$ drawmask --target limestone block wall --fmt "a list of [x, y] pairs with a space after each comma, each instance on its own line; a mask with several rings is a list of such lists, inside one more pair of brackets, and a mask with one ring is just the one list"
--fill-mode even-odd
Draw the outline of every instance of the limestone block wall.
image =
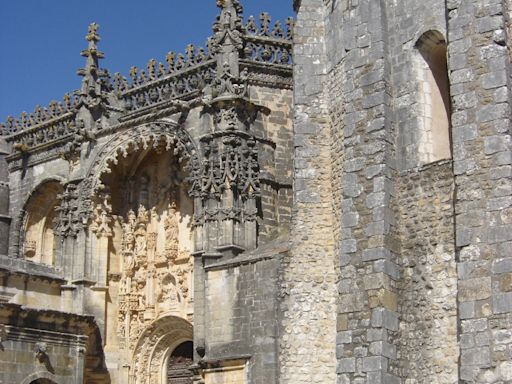
[[512, 226], [511, 213], [512, 195], [511, 110], [510, 57], [506, 42], [511, 40], [505, 31], [506, 2], [496, 0], [482, 1], [448, 1], [449, 64], [451, 72], [451, 96], [464, 102], [454, 103], [452, 129], [456, 192], [455, 211], [456, 248], [459, 274], [458, 297], [460, 356], [460, 380], [465, 383], [480, 382], [506, 382], [512, 380], [511, 346], [512, 310], [512, 293], [509, 281], [512, 270]]
[[333, 207], [335, 220], [334, 233], [338, 233], [336, 248], [340, 267], [339, 300], [337, 315], [337, 382], [350, 383], [359, 381], [378, 382], [398, 382], [398, 369], [397, 334], [399, 327], [398, 300], [398, 267], [399, 247], [396, 214], [396, 170], [394, 159], [396, 148], [393, 142], [396, 128], [393, 124], [392, 109], [391, 65], [388, 61], [389, 40], [386, 32], [389, 25], [384, 2], [365, 2], [339, 1], [325, 4], [329, 83], [327, 100], [330, 113], [334, 202]]
[[[232, 360], [242, 359], [246, 362], [245, 375], [247, 381], [237, 381], [238, 384], [244, 382], [256, 384], [278, 383], [278, 344], [279, 276], [281, 255], [277, 252], [263, 255], [244, 256], [226, 263], [212, 264], [206, 268], [205, 297], [205, 318], [207, 326], [205, 338], [206, 348], [205, 361]], [[228, 368], [223, 381], [228, 379]]]
[[260, 245], [264, 245], [277, 237], [281, 234], [289, 231], [291, 218], [292, 198], [292, 172], [293, 166], [292, 161], [293, 143], [292, 120], [292, 90], [278, 90], [273, 88], [256, 86], [251, 88], [251, 99], [257, 104], [268, 108], [268, 113], [260, 113], [252, 128], [257, 135], [268, 141], [268, 144], [261, 143], [260, 150], [262, 194], [262, 208], [263, 219], [259, 233]]
[[[340, 257], [339, 303], [337, 325], [338, 382], [412, 382], [424, 380], [447, 383], [509, 380], [509, 353], [510, 303], [508, 279], [511, 243], [508, 213], [510, 202], [510, 133], [509, 88], [510, 74], [505, 27], [508, 3], [498, 1], [474, 2], [421, 2], [404, 0], [397, 2], [326, 1], [322, 2], [298, 1], [298, 20], [296, 46], [296, 127], [302, 127], [301, 103], [305, 100], [318, 111], [327, 108], [323, 122], [330, 127], [332, 197], [333, 248]], [[435, 30], [438, 44], [448, 44], [448, 70], [451, 84], [452, 134], [444, 136], [441, 145], [448, 149], [453, 139], [453, 167], [446, 150], [442, 154], [443, 161], [429, 164], [427, 155], [434, 141], [425, 139], [426, 106], [421, 104], [427, 90], [424, 75], [417, 71], [419, 38]], [[303, 181], [301, 169], [296, 166], [297, 204], [296, 218], [300, 218], [302, 185], [309, 197], [315, 196], [308, 180]], [[309, 140], [296, 153], [296, 164], [311, 164], [304, 160], [305, 151], [318, 157], [323, 153]], [[296, 140], [302, 140], [302, 133], [295, 129]], [[435, 335], [429, 333], [429, 326], [436, 329]], [[328, 81], [318, 81], [324, 74]]]
[[403, 1], [386, 3], [386, 15], [389, 27], [383, 32], [388, 38], [388, 57], [391, 74], [393, 105], [393, 114], [392, 118], [396, 133], [396, 168], [400, 170], [413, 168], [429, 162], [426, 153], [432, 151], [432, 146], [450, 146], [448, 134], [444, 143], [436, 143], [435, 138], [429, 133], [428, 120], [432, 118], [432, 106], [426, 106], [431, 96], [430, 85], [424, 84], [426, 80], [423, 69], [421, 50], [418, 45], [421, 38], [430, 31], [434, 31], [447, 40], [446, 10], [445, 2], [441, 0], [435, 0], [426, 2], [414, 0], [401, 0]]

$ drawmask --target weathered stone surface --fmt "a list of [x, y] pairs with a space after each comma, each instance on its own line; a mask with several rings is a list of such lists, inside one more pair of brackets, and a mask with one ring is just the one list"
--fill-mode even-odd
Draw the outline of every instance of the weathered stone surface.
[[[0, 125], [0, 381], [30, 383], [41, 378], [66, 383], [166, 383], [163, 372], [176, 373], [175, 359], [196, 363], [187, 372], [189, 383], [276, 383], [407, 384], [506, 383], [512, 380], [512, 186], [511, 93], [512, 0], [392, 1], [306, 0], [294, 1], [298, 19], [273, 23], [267, 13], [244, 21], [240, 0], [216, 1], [220, 12], [206, 50], [189, 45], [184, 54], [168, 53], [163, 64], [151, 59], [146, 69], [131, 68], [129, 81], [117, 73], [113, 78], [100, 65], [98, 25], [89, 27], [81, 88], [75, 95]], [[173, 357], [178, 340], [188, 342], [188, 353]], [[55, 359], [55, 378], [45, 366], [45, 354]], [[89, 331], [102, 339], [92, 344], [84, 342]], [[29, 377], [29, 366], [48, 373]]]

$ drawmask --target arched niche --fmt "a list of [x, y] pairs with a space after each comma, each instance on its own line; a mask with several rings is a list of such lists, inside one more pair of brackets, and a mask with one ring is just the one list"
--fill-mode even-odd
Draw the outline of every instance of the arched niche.
[[58, 180], [47, 180], [39, 185], [33, 192], [29, 198], [25, 206], [24, 212], [22, 246], [22, 253], [25, 258], [36, 263], [54, 265], [54, 241], [55, 237], [54, 232], [54, 222], [57, 212], [57, 208], [59, 201], [59, 196], [63, 191], [63, 186]]
[[424, 164], [451, 158], [450, 127], [451, 114], [449, 80], [447, 62], [447, 47], [446, 40], [440, 32], [432, 30], [423, 34], [418, 40], [416, 44], [417, 53], [416, 58], [419, 92], [419, 132], [418, 155], [420, 164]]

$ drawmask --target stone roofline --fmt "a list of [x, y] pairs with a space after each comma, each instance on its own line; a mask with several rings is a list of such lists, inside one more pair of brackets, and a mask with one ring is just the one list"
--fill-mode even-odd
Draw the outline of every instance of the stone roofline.
[[[90, 46], [80, 54], [87, 58], [86, 67], [77, 71], [83, 78], [82, 89], [65, 94], [61, 102], [53, 101], [46, 107], [37, 106], [31, 114], [24, 112], [17, 118], [10, 116], [0, 126], [0, 136], [6, 136], [8, 141], [16, 143], [19, 135], [25, 135], [52, 126], [56, 135], [73, 123], [79, 109], [87, 103], [86, 86], [90, 87], [93, 80], [96, 84], [95, 96], [106, 99], [112, 98], [124, 101], [124, 105], [109, 107], [118, 112], [133, 109], [133, 100], [141, 92], [156, 88], [165, 83], [176, 83], [187, 90], [192, 87], [188, 83], [193, 83], [197, 80], [207, 82], [214, 72], [216, 53], [213, 46], [214, 36], [207, 38], [206, 49], [189, 44], [183, 53], [170, 52], [166, 55], [165, 64], [154, 59], [149, 60], [146, 68], [142, 69], [132, 66], [129, 73], [129, 80], [117, 72], [111, 77], [108, 71], [99, 67], [99, 60], [104, 57], [103, 53], [97, 50], [96, 43], [100, 41], [97, 23], [91, 23], [86, 38]], [[290, 68], [292, 61], [292, 44], [294, 20], [291, 16], [286, 21], [286, 28], [278, 21], [273, 23], [269, 14], [264, 12], [259, 15], [259, 24], [252, 15], [240, 27], [244, 44], [244, 54], [241, 61], [254, 65], [280, 67], [285, 71]], [[205, 69], [205, 79], [193, 79], [180, 85], [178, 80], [191, 74], [195, 75]], [[191, 95], [173, 93], [171, 99], [190, 99]], [[14, 148], [23, 151], [29, 149], [21, 144]], [[219, 22], [219, 16], [213, 26], [214, 33]], [[155, 99], [155, 94], [146, 96]], [[244, 15], [239, 14], [241, 22]]]

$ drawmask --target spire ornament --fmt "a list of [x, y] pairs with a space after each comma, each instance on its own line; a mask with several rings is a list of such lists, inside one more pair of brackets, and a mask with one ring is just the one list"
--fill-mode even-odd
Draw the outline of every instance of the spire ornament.
[[94, 116], [94, 120], [97, 120], [99, 114], [106, 111], [102, 104], [106, 102], [106, 94], [109, 90], [109, 81], [110, 77], [108, 71], [99, 67], [99, 60], [104, 58], [104, 53], [98, 50], [97, 44], [101, 39], [98, 33], [99, 25], [95, 23], [91, 23], [88, 28], [88, 32], [85, 38], [88, 43], [88, 48], [81, 52], [81, 56], [86, 57], [86, 63], [85, 67], [78, 70], [77, 74], [83, 78], [81, 88], [77, 93], [80, 98], [80, 106], [85, 106]]
[[217, 56], [217, 69], [222, 72], [228, 69], [230, 74], [237, 77], [239, 74], [239, 58], [244, 46], [243, 37], [244, 32], [243, 21], [243, 8], [238, 0], [217, 0], [217, 6], [222, 10], [213, 26], [214, 34], [212, 44], [212, 53]]

